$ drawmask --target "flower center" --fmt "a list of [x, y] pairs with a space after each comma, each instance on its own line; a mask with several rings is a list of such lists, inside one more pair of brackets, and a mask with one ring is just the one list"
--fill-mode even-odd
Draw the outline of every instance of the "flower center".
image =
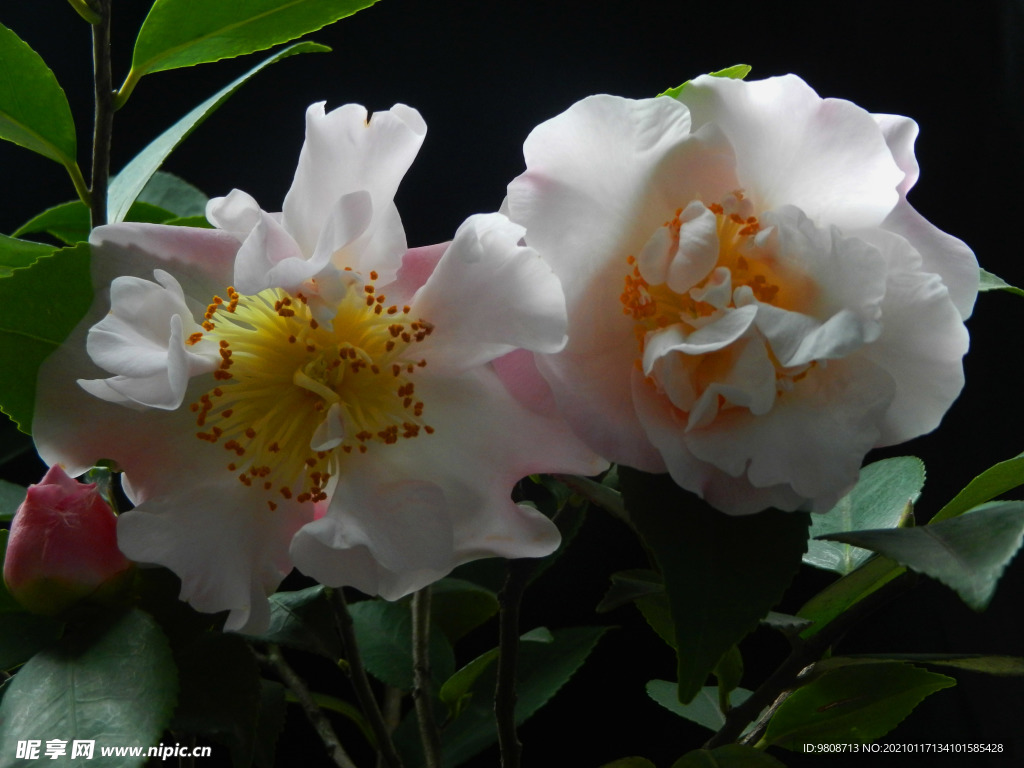
[[[410, 307], [386, 306], [386, 297], [376, 293], [373, 271], [368, 282], [351, 272], [351, 281], [332, 318], [319, 320], [305, 295], [272, 288], [247, 297], [227, 288], [228, 300], [215, 296], [205, 313], [204, 333], [196, 333], [188, 340], [191, 345], [203, 338], [218, 342], [222, 364], [213, 374], [218, 384], [192, 404], [201, 441], [218, 444], [231, 455], [228, 467], [246, 487], [255, 484], [286, 499], [315, 502], [324, 499], [330, 478], [336, 477], [346, 456], [434, 432], [423, 420], [424, 403], [415, 397], [414, 375], [427, 361], [415, 355], [415, 346], [433, 331], [430, 322], [409, 319]], [[272, 511], [277, 505], [272, 494], [268, 503]]]
[[[784, 367], [752, 323], [753, 311], [743, 308], [758, 303], [793, 312], [808, 312], [816, 294], [815, 282], [794, 264], [779, 256], [777, 240], [754, 214], [750, 201], [738, 190], [717, 203], [694, 203], [675, 212], [638, 255], [627, 256], [629, 268], [620, 298], [624, 314], [632, 317], [639, 352], [634, 364], [659, 391], [666, 392], [676, 407], [690, 414], [694, 424], [694, 409], [707, 414], [738, 404], [759, 411], [775, 396], [786, 391], [807, 374], [814, 363], [793, 368]], [[667, 366], [644, 357], [659, 332], [674, 327], [673, 343], [655, 349], [648, 357], [670, 354], [682, 356], [678, 362]], [[702, 396], [713, 392], [716, 405], [709, 410]], [[773, 391], [767, 401], [763, 395], [763, 381]], [[752, 370], [759, 378], [758, 384], [750, 384]], [[700, 330], [717, 323], [716, 329]], [[755, 355], [752, 346], [763, 350]], [[728, 317], [739, 309], [742, 314]]]

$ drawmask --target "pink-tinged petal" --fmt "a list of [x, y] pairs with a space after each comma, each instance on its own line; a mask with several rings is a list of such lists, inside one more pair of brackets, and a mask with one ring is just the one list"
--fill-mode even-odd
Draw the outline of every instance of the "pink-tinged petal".
[[908, 191], [912, 188], [919, 178], [920, 170], [914, 152], [914, 145], [919, 132], [918, 124], [913, 120], [904, 116], [884, 114], [873, 114], [874, 118], [879, 127], [896, 163], [904, 173], [904, 178], [897, 188], [901, 197], [905, 197]]
[[521, 404], [531, 410], [548, 417], [557, 418], [559, 412], [549, 385], [538, 370], [535, 355], [527, 350], [519, 349], [502, 356], [492, 361], [491, 365], [508, 392]]
[[91, 264], [93, 283], [98, 288], [94, 308], [101, 303], [103, 315], [109, 307], [107, 291], [114, 279], [121, 276], [134, 276], [152, 280], [154, 269], [161, 269], [173, 275], [180, 285], [184, 295], [192, 298], [195, 303], [191, 308], [200, 315], [215, 294], [224, 294], [226, 287], [231, 285], [235, 258], [239, 245], [238, 240], [228, 233], [209, 229], [137, 223], [120, 223], [98, 227], [89, 235], [93, 253]]
[[449, 241], [437, 244], [409, 249], [403, 256], [401, 268], [397, 272], [395, 279], [386, 286], [385, 290], [389, 299], [399, 305], [407, 305], [417, 291], [422, 287], [433, 272], [442, 256], [450, 245]]
[[979, 267], [974, 253], [966, 244], [934, 226], [923, 217], [905, 200], [901, 200], [882, 224], [882, 229], [899, 235], [906, 239], [921, 256], [924, 271], [938, 273], [949, 290], [950, 296], [962, 319], [966, 320], [972, 313], [978, 291], [979, 279]]
[[797, 206], [818, 223], [850, 228], [879, 225], [899, 200], [897, 189], [906, 174], [897, 165], [872, 114], [845, 100], [821, 98], [799, 77], [789, 75], [755, 82], [703, 76], [693, 79], [679, 99], [690, 108], [695, 129], [711, 123], [724, 133], [734, 148], [740, 186], [760, 210], [788, 204]]
[[118, 518], [118, 540], [121, 550], [134, 561], [163, 565], [181, 577], [181, 598], [203, 612], [231, 611], [224, 629], [255, 634], [265, 630], [269, 622], [269, 605], [267, 599], [291, 569], [288, 547], [293, 534], [312, 518], [313, 508], [308, 504], [284, 503], [272, 512], [255, 502], [248, 490], [238, 482], [210, 483], [210, 478], [199, 477], [187, 483], [179, 483], [176, 492], [155, 494]]
[[284, 200], [283, 225], [298, 243], [303, 253], [311, 254], [315, 252], [332, 208], [342, 196], [362, 190], [370, 194], [374, 211], [381, 214], [366, 238], [380, 238], [380, 245], [371, 249], [379, 256], [397, 260], [406, 249], [400, 222], [391, 205], [399, 184], [415, 157], [426, 133], [426, 126], [418, 112], [404, 105], [395, 105], [391, 110], [370, 115], [364, 107], [350, 103], [326, 114], [323, 102], [310, 106], [306, 114], [306, 136], [293, 183]]
[[519, 245], [524, 230], [500, 214], [483, 214], [470, 217], [460, 228], [432, 274], [412, 300], [413, 313], [431, 323], [435, 329], [421, 350], [430, 363], [449, 371], [475, 367], [518, 348], [542, 352], [558, 352], [566, 342], [565, 302], [559, 280], [534, 249]]

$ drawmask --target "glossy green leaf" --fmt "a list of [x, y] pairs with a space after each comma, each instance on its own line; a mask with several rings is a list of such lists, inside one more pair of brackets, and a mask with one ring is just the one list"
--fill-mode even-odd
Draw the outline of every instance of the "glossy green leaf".
[[686, 754], [673, 763], [671, 768], [785, 768], [781, 762], [772, 756], [753, 747], [743, 744], [727, 744], [710, 750], [704, 749], [695, 750]]
[[[15, 236], [43, 233], [47, 234], [69, 245], [87, 241], [91, 230], [90, 211], [81, 201], [75, 200], [52, 207], [34, 217], [23, 225], [15, 232]], [[139, 200], [132, 204], [125, 218], [126, 221], [151, 223], [162, 223], [174, 217], [174, 213], [163, 208]], [[52, 252], [53, 246], [47, 246]]]
[[984, 269], [979, 269], [979, 275], [980, 279], [979, 284], [979, 291], [986, 292], [984, 291], [1000, 290], [1012, 293], [1020, 296], [1024, 296], [1024, 290], [1008, 283], [1003, 279]]
[[[448, 706], [455, 717], [460, 712], [480, 676], [497, 660], [499, 653], [499, 648], [493, 648], [477, 657], [456, 672], [444, 682], [439, 691], [438, 696], [440, 700]], [[521, 642], [532, 642], [551, 643], [555, 639], [548, 629], [541, 627], [527, 632], [520, 637]]]
[[931, 666], [939, 666], [1003, 677], [1024, 676], [1024, 658], [1019, 657], [975, 654], [946, 654], [902, 653], [900, 654], [869, 654], [847, 657], [831, 657], [825, 662], [819, 662], [819, 666], [823, 663], [840, 666], [844, 663], [875, 663], [879, 660], [909, 662]]
[[274, 593], [270, 598], [270, 624], [266, 631], [257, 636], [259, 640], [321, 655], [335, 662], [345, 655], [337, 632], [334, 611], [324, 594], [324, 586], [317, 585], [299, 591]]
[[[380, 681], [404, 691], [413, 690], [412, 627], [411, 607], [408, 600], [389, 602], [381, 600], [367, 600], [348, 606], [353, 620], [356, 639], [365, 669]], [[451, 646], [442, 632], [432, 625], [430, 633], [429, 656], [432, 677], [438, 685], [454, 673], [454, 656]]]
[[77, 146], [74, 122], [66, 96], [52, 72], [39, 55], [34, 51], [11, 30], [0, 24], [0, 138], [13, 142], [49, 158], [67, 167], [75, 166], [77, 161]]
[[376, 0], [220, 0], [204, 0], [200, 11], [191, 0], [156, 0], [145, 20], [136, 40], [130, 72], [117, 100], [122, 104], [140, 79], [147, 74], [235, 57], [267, 49], [314, 31], [372, 5]]
[[907, 664], [896, 662], [843, 667], [826, 672], [792, 693], [778, 708], [769, 724], [764, 737], [764, 743], [799, 751], [804, 743], [870, 743], [883, 737], [899, 724], [925, 697], [939, 690], [955, 685], [955, 679]]
[[[97, 754], [102, 746], [155, 745], [168, 725], [177, 699], [177, 674], [168, 643], [158, 624], [146, 613], [134, 609], [118, 616], [94, 615], [92, 624], [77, 626], [57, 642], [34, 656], [21, 668], [0, 705], [0, 744], [12, 745], [23, 739], [58, 738], [65, 740], [95, 740]], [[146, 763], [144, 756], [108, 758], [102, 764], [108, 768], [128, 768]], [[13, 755], [4, 752], [5, 762]]]
[[108, 218], [111, 223], [123, 220], [128, 210], [169, 154], [194, 130], [250, 78], [264, 68], [280, 60], [299, 53], [329, 51], [328, 47], [309, 42], [303, 42], [288, 47], [276, 53], [226, 86], [193, 109], [153, 141], [125, 166], [111, 181], [108, 192]]
[[10, 277], [16, 269], [29, 267], [39, 259], [52, 253], [57, 249], [55, 246], [9, 237], [5, 235], [0, 235], [0, 278]]
[[[554, 631], [552, 643], [526, 642], [521, 645], [516, 684], [517, 700], [515, 713], [517, 724], [521, 724], [545, 704], [565, 685], [584, 662], [608, 628], [604, 627], [576, 627]], [[489, 695], [473, 696], [458, 718], [451, 722], [444, 730], [443, 767], [456, 768], [497, 740], [494, 716], [495, 665], [491, 664], [479, 678], [474, 688]], [[396, 743], [404, 758], [407, 766], [418, 765], [421, 749], [415, 717], [408, 717], [396, 733]], [[524, 765], [544, 764], [545, 747], [527, 745], [524, 750]], [[531, 755], [537, 759], [537, 763], [531, 762]]]
[[626, 506], [638, 532], [654, 556], [663, 575], [676, 636], [680, 701], [685, 703], [697, 695], [724, 653], [751, 631], [781, 598], [798, 570], [806, 547], [808, 516], [804, 513], [789, 513], [772, 510], [749, 516], [727, 516], [680, 488], [666, 475], [651, 476], [621, 467], [620, 475]]
[[797, 616], [771, 611], [761, 620], [761, 624], [772, 628], [781, 632], [786, 635], [794, 635], [798, 634], [812, 624], [810, 620]]
[[1015, 457], [998, 463], [989, 468], [970, 481], [955, 497], [934, 515], [930, 522], [935, 523], [958, 516], [977, 506], [1024, 484], [1024, 453]]
[[596, 609], [597, 613], [604, 613], [645, 596], [664, 593], [664, 585], [659, 574], [647, 569], [636, 569], [614, 573], [610, 575], [611, 586]]
[[908, 504], [916, 503], [925, 481], [925, 467], [919, 458], [909, 456], [883, 460], [864, 467], [856, 486], [827, 513], [812, 515], [808, 550], [802, 559], [805, 563], [844, 575], [849, 573], [866, 561], [871, 555], [870, 551], [829, 540], [815, 540], [815, 537], [857, 530], [896, 528]]
[[195, 186], [172, 173], [157, 170], [138, 196], [137, 201], [150, 204], [171, 212], [176, 218], [193, 217], [205, 217], [205, 210], [209, 197]]
[[[751, 65], [737, 64], [718, 71], [709, 73], [712, 77], [722, 77], [732, 79], [744, 79], [752, 69]], [[677, 98], [682, 92], [692, 81], [688, 80], [679, 86], [667, 90], [657, 95], [662, 96], [667, 96], [673, 98]]]
[[445, 578], [431, 585], [431, 613], [434, 624], [447, 638], [452, 645], [469, 632], [479, 626], [498, 613], [499, 607], [497, 596], [493, 591], [464, 580], [452, 578]]
[[875, 557], [847, 575], [827, 587], [804, 604], [797, 613], [797, 617], [811, 623], [800, 630], [800, 636], [806, 639], [814, 635], [853, 605], [879, 589], [907, 570], [887, 557]]
[[1001, 575], [1024, 541], [1024, 502], [992, 502], [958, 517], [916, 528], [868, 531], [834, 534], [830, 538], [861, 546], [880, 553], [913, 570], [934, 578], [955, 590], [968, 605], [976, 610], [983, 610], [991, 599]]
[[48, 355], [56, 350], [87, 311], [92, 301], [92, 289], [89, 268], [89, 247], [84, 245], [63, 249], [40, 259], [30, 268], [18, 269], [10, 276], [0, 281], [0, 408], [16, 422], [22, 431], [30, 433], [35, 398], [36, 380], [39, 367]]
[[[650, 698], [673, 713], [712, 731], [717, 731], [725, 724], [725, 717], [719, 706], [719, 692], [716, 686], [704, 686], [689, 704], [681, 704], [676, 696], [677, 684], [661, 680], [652, 680], [647, 683], [646, 690]], [[731, 693], [730, 702], [732, 706], [740, 705], [751, 695], [751, 691], [741, 688], [736, 688]]]
[[207, 633], [177, 652], [176, 657], [179, 673], [180, 689], [179, 702], [170, 726], [175, 731], [205, 736], [227, 747], [231, 752], [234, 766], [247, 766], [251, 764], [258, 739], [262, 695], [259, 666], [244, 639], [236, 634]]

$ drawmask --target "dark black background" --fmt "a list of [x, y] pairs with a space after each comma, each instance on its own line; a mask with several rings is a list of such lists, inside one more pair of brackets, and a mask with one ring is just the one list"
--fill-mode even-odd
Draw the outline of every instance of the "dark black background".
[[[244, 87], [173, 155], [166, 166], [213, 196], [244, 188], [268, 210], [279, 210], [302, 143], [304, 108], [325, 99], [329, 109], [352, 100], [380, 110], [400, 101], [420, 109], [429, 126], [427, 141], [396, 198], [412, 246], [449, 239], [466, 215], [498, 208], [508, 181], [522, 170], [521, 144], [532, 127], [592, 92], [647, 97], [703, 72], [742, 62], [753, 65], [752, 79], [795, 71], [823, 95], [848, 98], [869, 110], [910, 115], [922, 125], [916, 151], [923, 173], [909, 199], [926, 217], [973, 246], [982, 265], [1015, 284], [1024, 284], [1021, 239], [1024, 118], [1022, 46], [1024, 7], [1018, 0], [967, 2], [690, 2], [382, 0], [377, 6], [309, 37], [333, 47], [333, 53], [300, 56], [278, 64]], [[595, 512], [569, 552], [530, 593], [525, 622], [554, 626], [601, 621], [620, 624], [558, 698], [522, 729], [527, 766], [592, 766], [628, 754], [643, 754], [665, 767], [703, 736], [647, 699], [643, 682], [673, 676], [672, 658], [627, 608], [600, 618], [592, 614], [612, 570], [642, 565], [642, 556], [621, 525]], [[929, 480], [917, 509], [927, 518], [980, 470], [1023, 450], [1020, 371], [1022, 300], [1007, 294], [982, 295], [971, 322], [972, 349], [966, 360], [968, 385], [939, 431], [883, 455], [918, 454], [928, 465]], [[927, 583], [849, 636], [843, 650], [1024, 653], [1024, 630], [1019, 619], [1024, 591], [1024, 567], [1015, 563], [987, 613], [977, 616], [938, 585]], [[962, 674], [958, 687], [927, 700], [892, 738], [897, 741], [1001, 742], [1024, 760], [1024, 682]], [[88, 29], [61, 0], [3, 0], [0, 17], [45, 58], [68, 93], [79, 128], [81, 162], [86, 169], [91, 108]], [[258, 56], [146, 77], [114, 122], [114, 172], [185, 111], [260, 60]], [[0, 146], [0, 231], [8, 233], [43, 208], [74, 197], [60, 166], [5, 143]], [[115, 80], [121, 82], [130, 62], [130, 44], [149, 2], [114, 0]], [[781, 647], [762, 635], [766, 651], [753, 653], [746, 685], [755, 685]], [[877, 757], [891, 765], [988, 765], [985, 759]], [[873, 758], [829, 759], [782, 755], [788, 765], [874, 765]], [[23, 461], [5, 469], [4, 476], [32, 483], [35, 466]], [[812, 574], [805, 578], [820, 588], [827, 580]], [[498, 764], [491, 751], [477, 765]], [[288, 734], [303, 738], [301, 721]]]

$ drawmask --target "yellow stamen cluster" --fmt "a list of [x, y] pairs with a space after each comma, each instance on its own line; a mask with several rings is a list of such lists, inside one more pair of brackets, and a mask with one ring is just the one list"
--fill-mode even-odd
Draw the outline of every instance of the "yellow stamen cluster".
[[337, 475], [346, 457], [434, 431], [423, 419], [424, 403], [417, 398], [413, 375], [428, 363], [413, 351], [434, 330], [430, 322], [409, 318], [410, 307], [387, 306], [385, 296], [376, 292], [374, 272], [365, 283], [356, 277], [330, 320], [317, 318], [306, 295], [270, 288], [255, 295], [242, 296], [229, 286], [226, 300], [215, 296], [206, 310], [202, 332], [187, 340], [193, 345], [203, 338], [217, 342], [221, 362], [213, 375], [218, 384], [191, 404], [201, 441], [218, 445], [231, 456], [226, 466], [247, 487], [260, 487], [268, 493], [268, 507], [275, 510], [278, 498], [314, 502], [325, 499], [329, 482]]

